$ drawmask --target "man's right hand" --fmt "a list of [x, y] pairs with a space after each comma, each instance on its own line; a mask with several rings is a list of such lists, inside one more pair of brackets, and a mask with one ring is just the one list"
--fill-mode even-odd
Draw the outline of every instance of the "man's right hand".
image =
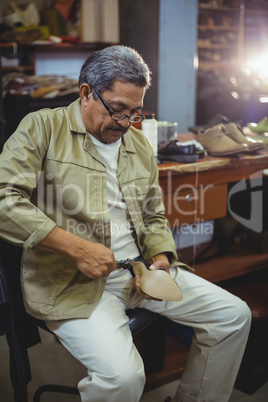
[[93, 243], [85, 240], [82, 244], [83, 249], [78, 253], [74, 260], [78, 269], [85, 275], [93, 279], [96, 279], [102, 277], [108, 277], [111, 271], [116, 270], [116, 263], [113, 252], [103, 245], [98, 243]]
[[109, 276], [110, 272], [116, 269], [116, 262], [112, 251], [100, 243], [94, 243], [83, 239], [56, 226], [36, 247], [68, 257], [74, 261], [78, 269], [85, 275], [90, 278], [95, 279]]

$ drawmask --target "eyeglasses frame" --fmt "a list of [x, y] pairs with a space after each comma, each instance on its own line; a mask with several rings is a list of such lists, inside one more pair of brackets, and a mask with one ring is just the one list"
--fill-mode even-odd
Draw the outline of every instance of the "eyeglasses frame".
[[[103, 99], [98, 90], [91, 86], [92, 90], [94, 90], [98, 97], [101, 101], [103, 105], [106, 109], [113, 120], [118, 121], [125, 120], [123, 119], [128, 118], [131, 123], [136, 123], [141, 121], [145, 118], [141, 110], [140, 112], [140, 116], [137, 116], [138, 120], [132, 121], [132, 116], [124, 113], [118, 112], [113, 112], [109, 106], [104, 99]], [[112, 116], [115, 114], [120, 114], [125, 117], [123, 117], [120, 119], [116, 119]]]

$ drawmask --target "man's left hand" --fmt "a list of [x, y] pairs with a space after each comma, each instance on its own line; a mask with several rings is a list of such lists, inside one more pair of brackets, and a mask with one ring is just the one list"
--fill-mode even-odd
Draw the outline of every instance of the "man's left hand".
[[[169, 273], [169, 270], [170, 264], [166, 254], [159, 254], [155, 256], [149, 261], [153, 263], [149, 266], [149, 270], [154, 270], [161, 269]], [[140, 285], [140, 276], [136, 275], [134, 279], [134, 286], [138, 294], [147, 300], [163, 301], [161, 299], [157, 299], [150, 296], [142, 291]]]

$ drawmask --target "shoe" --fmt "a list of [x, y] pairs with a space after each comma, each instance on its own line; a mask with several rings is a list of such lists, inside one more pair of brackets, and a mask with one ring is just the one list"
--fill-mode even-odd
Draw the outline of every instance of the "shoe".
[[164, 402], [172, 402], [172, 398], [169, 396], [166, 398], [165, 398]]
[[268, 117], [264, 117], [261, 121], [256, 124], [257, 123], [248, 123], [247, 126], [253, 133], [263, 134], [262, 133], [268, 132]]
[[225, 129], [223, 124], [220, 124], [208, 129], [204, 131], [200, 131], [197, 135], [196, 140], [200, 142], [210, 155], [217, 156], [225, 156], [237, 154], [243, 152], [247, 152], [249, 147], [245, 144], [239, 144], [232, 139], [226, 134]]
[[225, 129], [228, 136], [232, 139], [239, 144], [245, 144], [247, 145], [250, 152], [259, 150], [265, 148], [265, 144], [261, 141], [258, 141], [251, 138], [247, 138], [240, 127], [236, 124], [231, 122], [227, 124], [226, 123]]
[[196, 147], [194, 144], [186, 145], [184, 146], [180, 145], [179, 141], [175, 140], [174, 141], [170, 141], [167, 145], [161, 148], [159, 148], [158, 153], [158, 158], [161, 160], [170, 160], [178, 162], [182, 162], [191, 163], [196, 162], [199, 158]]
[[197, 126], [189, 127], [188, 126], [188, 130], [196, 134], [198, 134], [199, 131], [204, 130], [205, 130], [219, 124], [226, 124], [232, 121], [227, 117], [224, 115], [219, 113], [210, 120], [209, 120], [207, 124]]
[[[139, 261], [131, 261], [132, 268], [135, 275], [139, 275], [140, 279], [140, 286], [142, 291], [155, 299], [173, 301], [182, 301], [183, 297], [182, 293], [179, 287], [172, 277], [166, 271], [158, 269], [156, 270], [151, 270], [147, 269], [143, 263]], [[158, 285], [161, 284], [161, 286]]]

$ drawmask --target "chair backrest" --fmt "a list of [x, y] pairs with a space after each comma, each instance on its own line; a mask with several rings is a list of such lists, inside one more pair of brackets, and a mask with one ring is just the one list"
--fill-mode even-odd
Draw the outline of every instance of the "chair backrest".
[[26, 348], [34, 345], [40, 341], [40, 339], [37, 324], [33, 318], [28, 314], [26, 312], [23, 301], [20, 278], [20, 270], [22, 254], [23, 250], [17, 246], [0, 239], [0, 303], [7, 305], [9, 312], [7, 326], [7, 331], [12, 329], [20, 339], [19, 340]]
[[5, 241], [0, 238], [0, 304], [1, 302], [0, 318], [3, 328], [3, 332], [6, 336], [8, 342], [10, 354], [10, 372], [11, 380], [14, 392], [14, 402], [28, 402], [27, 385], [31, 378], [31, 373], [27, 350], [27, 348], [40, 342], [40, 338], [38, 328], [34, 319], [27, 314], [24, 307], [20, 281], [20, 268], [22, 253], [22, 249]]
[[12, 244], [0, 239], [0, 285], [0, 303], [6, 303], [10, 302], [14, 295], [21, 294], [20, 277], [20, 268], [22, 253], [22, 249]]

